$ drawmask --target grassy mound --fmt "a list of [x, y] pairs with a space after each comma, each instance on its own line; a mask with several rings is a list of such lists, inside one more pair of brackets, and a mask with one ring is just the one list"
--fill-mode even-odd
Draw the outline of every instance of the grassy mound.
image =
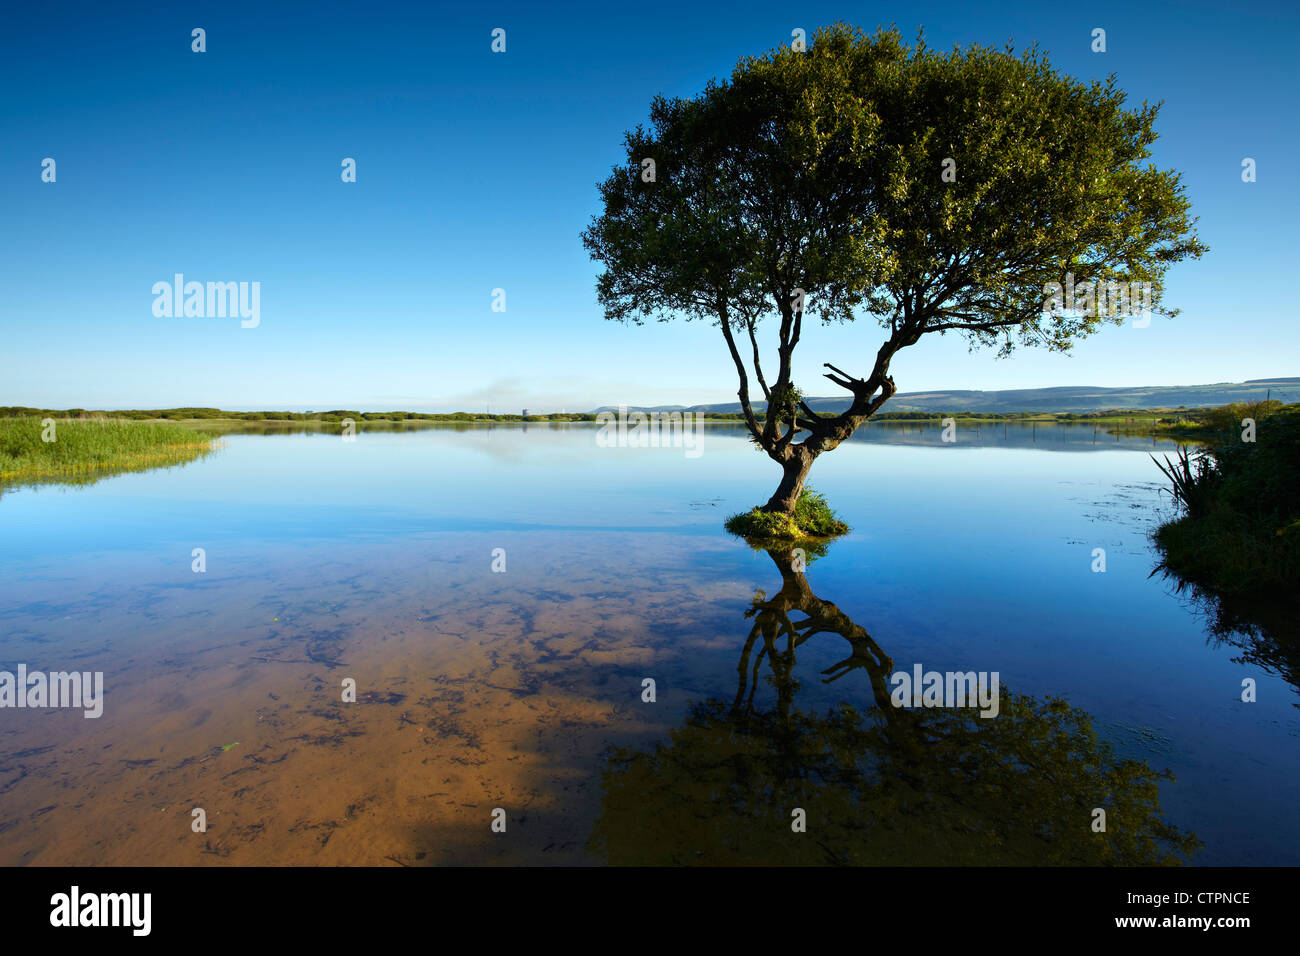
[[58, 420], [54, 422], [53, 441], [44, 441], [42, 419], [34, 417], [0, 418], [0, 486], [52, 482], [76, 484], [89, 483], [108, 475], [184, 463], [207, 454], [213, 450], [214, 439], [174, 424], [113, 420]]
[[733, 515], [727, 519], [724, 525], [727, 531], [751, 542], [760, 542], [764, 544], [797, 542], [809, 539], [823, 539], [835, 537], [848, 533], [851, 528], [836, 516], [823, 495], [810, 488], [805, 488], [798, 498], [793, 514], [765, 512], [758, 508]]

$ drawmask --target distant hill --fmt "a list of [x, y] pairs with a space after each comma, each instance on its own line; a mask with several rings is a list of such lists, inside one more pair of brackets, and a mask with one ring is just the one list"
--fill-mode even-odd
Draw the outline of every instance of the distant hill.
[[[1047, 388], [992, 391], [953, 390], [897, 393], [881, 411], [1017, 413], [1021, 412], [1090, 412], [1112, 410], [1217, 406], [1240, 401], [1261, 399], [1271, 392], [1271, 398], [1289, 403], [1300, 402], [1300, 376], [1204, 385], [1121, 387], [1068, 386]], [[739, 402], [686, 406], [640, 406], [643, 411], [665, 411], [684, 410], [721, 413], [740, 412]], [[806, 401], [816, 411], [835, 412], [848, 406], [848, 397], [812, 397]], [[617, 406], [602, 406], [598, 411], [617, 410]], [[766, 407], [764, 402], [754, 402], [755, 409]]]

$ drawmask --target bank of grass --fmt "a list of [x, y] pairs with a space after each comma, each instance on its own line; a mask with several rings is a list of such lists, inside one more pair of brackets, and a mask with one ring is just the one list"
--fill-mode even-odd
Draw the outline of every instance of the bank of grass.
[[726, 531], [744, 538], [753, 545], [765, 547], [796, 544], [807, 541], [822, 541], [849, 533], [850, 527], [837, 517], [822, 494], [806, 487], [798, 498], [793, 514], [766, 512], [758, 508], [730, 516], [724, 523]]
[[78, 419], [52, 420], [52, 441], [45, 441], [42, 436], [49, 433], [38, 417], [0, 418], [0, 487], [50, 482], [73, 484], [89, 483], [110, 475], [185, 463], [210, 453], [214, 448], [215, 439], [175, 424], [139, 421]]
[[1255, 442], [1242, 441], [1238, 423], [1228, 430], [1213, 429], [1206, 450], [1190, 455], [1184, 450], [1177, 460], [1161, 463], [1182, 516], [1160, 527], [1155, 534], [1165, 569], [1224, 598], [1271, 602], [1300, 603], [1300, 413], [1265, 414], [1257, 420]]

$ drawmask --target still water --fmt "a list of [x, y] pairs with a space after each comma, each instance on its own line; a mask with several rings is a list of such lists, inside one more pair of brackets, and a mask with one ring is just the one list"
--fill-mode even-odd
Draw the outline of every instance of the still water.
[[[767, 499], [780, 475], [733, 426], [707, 426], [698, 456], [681, 448], [601, 448], [591, 425], [422, 429], [403, 433], [231, 435], [220, 452], [188, 466], [111, 478], [89, 486], [8, 489], [0, 499], [0, 670], [104, 672], [103, 717], [66, 709], [0, 709], [0, 864], [67, 864], [816, 863], [1085, 863], [1300, 864], [1300, 697], [1261, 655], [1211, 637], [1205, 616], [1159, 576], [1147, 534], [1170, 508], [1149, 455], [1173, 446], [1063, 426], [962, 426], [951, 444], [933, 427], [875, 425], [816, 463], [811, 480], [855, 530], [797, 571], [792, 555], [754, 550], [722, 531], [723, 518]], [[998, 674], [1001, 711], [892, 707], [890, 675], [914, 669]], [[356, 681], [356, 703], [341, 700], [345, 678]], [[1255, 681], [1256, 702], [1242, 702], [1244, 679]]]

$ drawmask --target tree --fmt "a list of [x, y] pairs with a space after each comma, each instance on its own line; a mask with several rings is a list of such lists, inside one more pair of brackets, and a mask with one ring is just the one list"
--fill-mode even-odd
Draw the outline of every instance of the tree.
[[[711, 82], [695, 98], [654, 98], [649, 123], [625, 134], [627, 166], [617, 166], [599, 188], [603, 209], [581, 235], [591, 257], [603, 265], [596, 289], [607, 319], [631, 322], [706, 319], [719, 326], [738, 375], [740, 405], [751, 440], [783, 468], [783, 480], [762, 510], [791, 514], [815, 458], [846, 440], [896, 393], [889, 366], [895, 354], [929, 334], [957, 333], [1008, 356], [1017, 343], [1064, 351], [1105, 323], [1123, 324], [1113, 305], [1141, 287], [1153, 312], [1163, 312], [1164, 274], [1171, 263], [1202, 254], [1178, 174], [1148, 165], [1158, 104], [1128, 111], [1113, 79], [1085, 84], [1054, 71], [1036, 47], [1020, 55], [975, 45], [940, 54], [919, 39], [909, 48], [893, 28], [870, 35], [839, 23], [818, 31], [806, 52], [782, 48], [740, 61], [729, 79]], [[868, 373], [859, 378], [827, 362], [825, 377], [852, 395], [840, 414], [816, 414], [792, 379], [792, 359], [809, 312], [827, 324], [874, 316], [886, 334]], [[776, 324], [776, 377], [764, 373], [758, 331], [765, 318]], [[1080, 308], [1065, 294], [1048, 301], [1052, 282], [1079, 293]], [[750, 367], [764, 406], [756, 413], [750, 394]]]

